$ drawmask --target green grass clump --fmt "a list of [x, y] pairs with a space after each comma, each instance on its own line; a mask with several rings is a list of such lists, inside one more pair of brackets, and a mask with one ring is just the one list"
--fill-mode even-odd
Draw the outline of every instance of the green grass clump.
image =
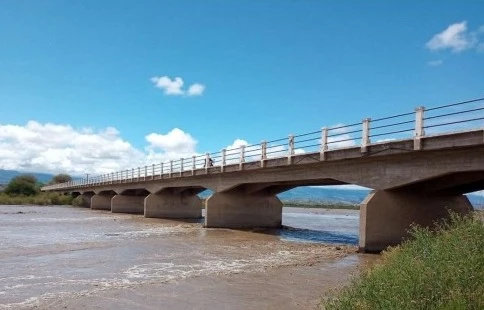
[[322, 309], [484, 309], [484, 222], [476, 216], [461, 217], [453, 214], [450, 221], [440, 225], [437, 231], [433, 232], [425, 228], [413, 227], [411, 231], [412, 239], [383, 253], [382, 262], [362, 274], [347, 287], [342, 289], [336, 297], [326, 298], [321, 305]]

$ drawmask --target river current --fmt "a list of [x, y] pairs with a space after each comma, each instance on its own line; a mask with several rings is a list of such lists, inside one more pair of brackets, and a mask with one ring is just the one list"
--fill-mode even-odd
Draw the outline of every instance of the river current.
[[278, 230], [239, 230], [202, 228], [202, 221], [175, 221], [160, 219], [148, 219], [138, 215], [120, 214], [66, 206], [0, 206], [0, 309], [77, 309], [81, 308], [92, 309], [308, 309], [316, 307], [321, 297], [330, 290], [348, 282], [352, 274], [372, 260], [371, 256], [356, 254], [356, 245], [358, 241], [358, 211], [293, 208], [284, 208], [283, 221], [285, 228]]

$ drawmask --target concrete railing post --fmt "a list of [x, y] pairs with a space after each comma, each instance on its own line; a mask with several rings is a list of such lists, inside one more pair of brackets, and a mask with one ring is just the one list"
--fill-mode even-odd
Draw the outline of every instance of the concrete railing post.
[[421, 140], [425, 134], [424, 131], [424, 114], [425, 108], [422, 106], [415, 108], [416, 115], [415, 113], [416, 120], [415, 118], [415, 123], [414, 144], [414, 150], [420, 150], [422, 146], [421, 141]]
[[240, 148], [239, 166], [239, 170], [243, 170], [243, 166], [245, 161], [245, 145], [241, 145]]
[[182, 158], [180, 158], [180, 177], [181, 177], [183, 172], [184, 166], [184, 159]]
[[143, 167], [145, 168], [144, 171], [144, 180], [146, 180], [147, 174], [147, 166]]
[[110, 183], [113, 184], [114, 178], [114, 173], [111, 173], [110, 179]]
[[194, 154], [192, 157], [192, 177], [195, 173], [196, 165], [196, 157]]
[[222, 149], [221, 154], [222, 154], [221, 165], [221, 172], [224, 172], [224, 168], [226, 164], [226, 149]]
[[265, 163], [267, 158], [267, 143], [266, 141], [262, 141], [261, 144], [261, 167], [265, 167]]
[[328, 149], [328, 129], [325, 127], [324, 126], [321, 130], [321, 138], [320, 155], [320, 159], [321, 161], [325, 161], [326, 159], [326, 153]]
[[155, 176], [155, 164], [152, 164], [152, 180], [154, 180]]
[[164, 164], [162, 161], [160, 164], [160, 179], [164, 178], [163, 177], [164, 169]]
[[294, 137], [293, 135], [289, 135], [288, 140], [288, 164], [292, 164], [292, 158], [294, 154]]
[[132, 168], [131, 171], [131, 182], [135, 181], [134, 180], [134, 168]]
[[173, 160], [170, 160], [170, 164], [169, 177], [170, 179], [172, 177], [173, 167]]
[[371, 119], [369, 118], [367, 118], [363, 120], [362, 124], [362, 128], [361, 147], [361, 153], [365, 153], [367, 152], [367, 148], [370, 143], [370, 123]]

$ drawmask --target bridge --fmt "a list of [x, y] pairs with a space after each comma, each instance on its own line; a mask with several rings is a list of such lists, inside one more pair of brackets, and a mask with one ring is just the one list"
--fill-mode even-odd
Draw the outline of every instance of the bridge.
[[[354, 184], [374, 189], [360, 206], [359, 248], [364, 252], [378, 252], [390, 245], [398, 245], [407, 235], [407, 230], [412, 223], [429, 226], [448, 215], [449, 210], [464, 215], [473, 209], [465, 193], [484, 189], [484, 98], [427, 108], [419, 107], [410, 112], [376, 119], [367, 118], [358, 123], [324, 128], [320, 130], [233, 149], [164, 162], [43, 187], [42, 191], [58, 191], [81, 197], [86, 207], [118, 213], [135, 213], [157, 218], [201, 218], [202, 201], [197, 195], [208, 188], [214, 192], [206, 201], [205, 227], [234, 228], [265, 227], [280, 227], [282, 223], [282, 204], [276, 195], [299, 186], [316, 186]], [[213, 165], [204, 165], [212, 159]]]

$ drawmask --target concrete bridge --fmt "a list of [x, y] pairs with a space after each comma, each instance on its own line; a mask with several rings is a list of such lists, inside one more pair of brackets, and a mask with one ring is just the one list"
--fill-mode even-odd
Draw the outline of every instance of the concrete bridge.
[[[205, 226], [229, 228], [280, 227], [282, 223], [282, 204], [276, 195], [298, 186], [354, 184], [374, 189], [360, 206], [360, 251], [375, 252], [399, 243], [412, 223], [429, 226], [437, 220], [447, 217], [449, 210], [462, 214], [470, 212], [473, 206], [463, 194], [484, 189], [484, 98], [426, 109], [421, 106], [412, 112], [376, 119], [365, 119], [360, 123], [323, 129], [312, 132], [230, 150], [111, 173], [86, 179], [42, 187], [43, 191], [58, 191], [82, 197], [87, 207], [121, 213], [139, 213], [147, 217], [170, 218], [201, 218], [202, 201], [197, 195], [208, 188], [214, 192], [206, 201]], [[213, 166], [204, 165], [210, 158], [215, 162]]]

